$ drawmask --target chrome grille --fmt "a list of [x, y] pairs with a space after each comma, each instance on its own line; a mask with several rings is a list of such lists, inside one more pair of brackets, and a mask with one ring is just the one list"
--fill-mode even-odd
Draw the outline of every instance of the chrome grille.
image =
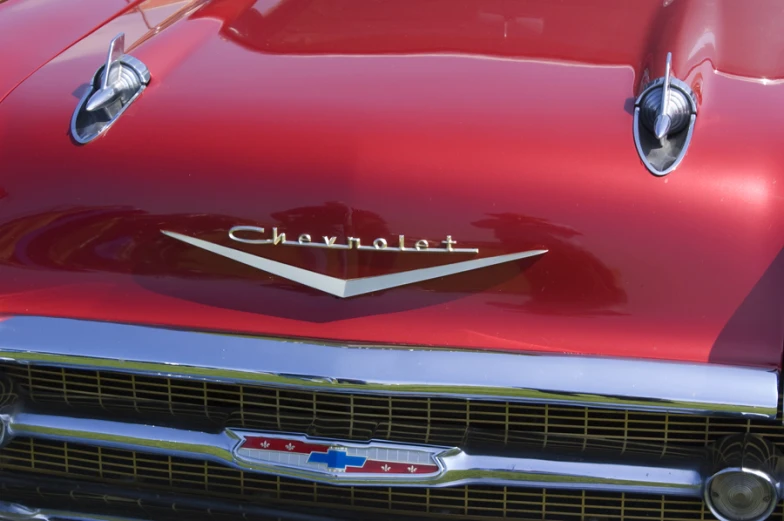
[[298, 391], [116, 373], [28, 366], [8, 364], [0, 368], [14, 380], [30, 401], [36, 404], [101, 409], [100, 415], [165, 415], [182, 420], [205, 422], [216, 426], [309, 433], [313, 435], [359, 440], [373, 438], [410, 442], [451, 445], [461, 443], [467, 435], [502, 444], [539, 438], [578, 437], [585, 448], [601, 447], [606, 442], [642, 444], [663, 455], [685, 448], [703, 447], [724, 436], [745, 432], [756, 433], [784, 448], [784, 430], [779, 420], [753, 420], [538, 404], [523, 404], [430, 398], [401, 397]]
[[[625, 446], [643, 444], [648, 450], [663, 455], [704, 446], [724, 436], [744, 432], [756, 433], [784, 448], [781, 421], [731, 419], [566, 406], [310, 392], [108, 372], [5, 364], [0, 367], [28, 401], [42, 407], [69, 408], [79, 412], [102, 417], [162, 416], [176, 422], [198, 422], [218, 428], [227, 427], [298, 432], [349, 439], [375, 438], [422, 443], [457, 445], [470, 435], [505, 445], [538, 437], [544, 444], [555, 443], [562, 437], [579, 440], [584, 448], [603, 447], [608, 440]], [[437, 518], [486, 519], [496, 518], [581, 520], [590, 518], [597, 521], [651, 519], [682, 520], [713, 519], [700, 499], [584, 491], [570, 491], [469, 485], [447, 488], [338, 487], [234, 470], [214, 463], [61, 442], [19, 438], [0, 451], [0, 472], [81, 480], [189, 494], [201, 494], [234, 501], [302, 505], [308, 504], [373, 513], [406, 513]], [[781, 506], [773, 517], [784, 521]]]

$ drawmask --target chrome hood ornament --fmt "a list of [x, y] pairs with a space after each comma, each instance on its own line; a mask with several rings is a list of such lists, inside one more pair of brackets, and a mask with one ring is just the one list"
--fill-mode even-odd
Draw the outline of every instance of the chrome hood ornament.
[[[338, 278], [282, 263], [243, 251], [171, 231], [161, 230], [163, 234], [171, 238], [260, 270], [268, 273], [341, 298], [348, 298], [434, 279], [513, 261], [545, 254], [548, 250], [533, 250], [478, 259], [473, 259], [439, 266], [417, 269], [384, 275], [347, 279]], [[239, 240], [246, 243], [274, 246], [279, 244], [286, 246], [294, 245], [335, 249], [353, 249], [377, 251], [420, 252], [431, 251], [458, 253], [478, 253], [476, 249], [463, 249], [459, 251], [451, 247], [457, 242], [447, 235], [446, 248], [425, 248], [423, 244], [429, 241], [418, 241], [419, 247], [406, 249], [404, 236], [399, 237], [401, 247], [393, 248], [381, 247], [378, 239], [373, 243], [379, 246], [369, 247], [362, 247], [358, 239], [350, 237], [347, 245], [336, 245], [334, 237], [324, 237], [324, 244], [310, 243], [310, 236], [306, 234], [300, 235], [300, 241], [285, 241], [285, 234], [278, 234], [275, 227], [272, 233], [283, 240]], [[231, 239], [239, 241], [234, 232], [241, 228], [246, 231], [251, 227], [234, 227], [228, 234]]]
[[679, 165], [685, 154], [691, 139], [697, 113], [697, 105], [695, 96], [691, 88], [684, 82], [672, 77], [672, 54], [668, 52], [664, 77], [655, 80], [647, 85], [636, 101], [634, 115], [634, 136], [636, 148], [647, 169], [655, 175], [662, 176], [671, 172]]
[[83, 144], [93, 140], [108, 129], [126, 109], [144, 90], [150, 79], [149, 69], [139, 60], [124, 53], [125, 47], [125, 34], [120, 32], [110, 43], [105, 65], [97, 71], [88, 90], [81, 99], [72, 117], [71, 126], [71, 134], [76, 141]]

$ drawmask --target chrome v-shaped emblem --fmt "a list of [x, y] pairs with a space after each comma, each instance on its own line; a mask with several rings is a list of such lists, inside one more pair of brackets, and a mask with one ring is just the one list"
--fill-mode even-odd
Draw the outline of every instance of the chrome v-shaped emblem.
[[534, 250], [460, 262], [439, 266], [412, 270], [391, 274], [350, 279], [340, 279], [282, 263], [199, 239], [173, 232], [161, 230], [164, 235], [235, 261], [341, 298], [347, 298], [451, 275], [544, 254], [549, 250]]

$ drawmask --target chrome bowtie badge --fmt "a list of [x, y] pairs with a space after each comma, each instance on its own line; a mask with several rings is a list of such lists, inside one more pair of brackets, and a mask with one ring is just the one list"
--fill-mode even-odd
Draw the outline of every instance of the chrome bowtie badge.
[[637, 150], [646, 168], [655, 175], [662, 176], [672, 172], [679, 164], [684, 157], [691, 139], [697, 112], [696, 100], [692, 89], [685, 83], [673, 77], [671, 72], [672, 54], [668, 52], [664, 77], [656, 79], [647, 86], [636, 100], [634, 115], [634, 137]]
[[[544, 254], [548, 250], [533, 250], [478, 259], [473, 259], [444, 265], [375, 276], [350, 279], [337, 278], [268, 259], [258, 255], [170, 231], [160, 230], [166, 236], [246, 265], [341, 298], [348, 298], [465, 272]], [[256, 245], [305, 247], [376, 252], [396, 252], [408, 254], [438, 253], [449, 254], [461, 253], [476, 254], [479, 249], [455, 248], [456, 242], [449, 235], [438, 247], [431, 247], [430, 241], [418, 240], [413, 246], [407, 245], [405, 236], [398, 236], [397, 246], [390, 246], [385, 238], [376, 238], [370, 247], [363, 245], [361, 239], [350, 237], [343, 243], [339, 243], [336, 237], [323, 237], [321, 241], [316, 241], [308, 234], [301, 234], [296, 241], [287, 241], [285, 233], [280, 233], [274, 227], [270, 238], [264, 236], [264, 227], [236, 226], [229, 231], [229, 238], [237, 242]], [[240, 232], [255, 232], [252, 239]]]
[[83, 144], [93, 140], [108, 129], [143, 91], [150, 80], [149, 70], [140, 60], [124, 53], [125, 47], [125, 34], [121, 33], [110, 42], [106, 63], [95, 75], [88, 90], [79, 103], [72, 117], [71, 134], [76, 141]]
[[311, 439], [303, 436], [283, 435], [276, 433], [233, 432], [240, 440], [235, 449], [235, 456], [240, 463], [252, 467], [256, 465], [300, 470], [305, 475], [339, 475], [356, 482], [368, 478], [397, 481], [414, 479], [431, 478], [444, 472], [438, 457], [447, 448], [420, 446], [413, 446], [376, 441], [366, 443], [326, 442]]

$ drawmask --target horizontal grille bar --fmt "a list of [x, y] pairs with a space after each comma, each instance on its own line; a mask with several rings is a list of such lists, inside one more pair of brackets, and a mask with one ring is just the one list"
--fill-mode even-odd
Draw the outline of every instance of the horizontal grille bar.
[[[226, 430], [216, 433], [201, 432], [160, 426], [27, 412], [17, 404], [14, 412], [3, 417], [6, 441], [19, 437], [26, 437], [183, 457], [241, 469], [326, 483], [360, 486], [445, 486], [463, 483], [613, 490], [700, 496], [711, 458], [708, 452], [694, 452], [690, 457], [663, 459], [620, 446], [614, 456], [608, 452], [594, 453], [582, 449], [580, 439], [559, 440], [548, 448], [537, 446], [520, 446], [513, 450], [499, 451], [494, 448], [445, 447], [395, 444], [387, 442], [349, 443], [273, 433]], [[325, 459], [333, 451], [361, 460], [353, 473], [339, 466], [330, 467]], [[244, 448], [247, 436], [265, 442], [265, 447]], [[371, 459], [379, 460], [385, 469], [365, 465]], [[279, 449], [266, 449], [280, 439]], [[391, 466], [400, 464], [400, 472], [391, 472]], [[312, 462], [315, 454], [320, 454], [323, 460]]]

